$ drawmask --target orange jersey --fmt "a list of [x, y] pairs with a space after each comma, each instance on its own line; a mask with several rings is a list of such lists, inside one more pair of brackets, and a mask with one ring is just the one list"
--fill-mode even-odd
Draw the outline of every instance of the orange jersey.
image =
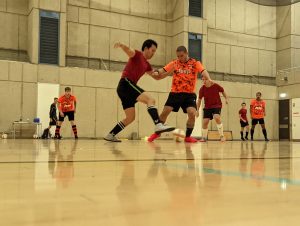
[[75, 96], [71, 95], [70, 96], [68, 99], [64, 94], [63, 96], [62, 96], [58, 99], [58, 103], [60, 103], [59, 107], [62, 112], [67, 112], [74, 111], [75, 109], [75, 102], [77, 101]]
[[251, 104], [252, 110], [251, 115], [253, 119], [259, 119], [264, 118], [265, 114], [265, 101], [261, 100], [262, 101], [257, 101], [255, 98], [253, 101], [252, 99], [250, 106]]
[[205, 70], [203, 66], [200, 61], [198, 61], [192, 58], [189, 58], [188, 62], [182, 63], [178, 60], [171, 61], [171, 62], [164, 67], [164, 70], [168, 72], [172, 71], [174, 69], [171, 92], [180, 93], [182, 92], [187, 93], [194, 93], [195, 91], [196, 84], [197, 78], [198, 73], [202, 73]]

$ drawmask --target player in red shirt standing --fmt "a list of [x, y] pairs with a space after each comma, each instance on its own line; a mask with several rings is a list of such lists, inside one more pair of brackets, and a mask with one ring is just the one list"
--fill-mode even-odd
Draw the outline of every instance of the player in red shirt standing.
[[265, 141], [269, 141], [269, 139], [267, 137], [267, 131], [266, 131], [264, 118], [266, 114], [265, 105], [266, 105], [264, 100], [261, 99], [262, 94], [260, 93], [262, 92], [257, 92], [256, 95], [256, 99], [254, 99], [251, 101], [250, 110], [252, 120], [251, 135], [251, 139], [253, 142], [253, 137], [255, 128], [258, 123], [261, 125], [262, 131], [265, 138]]
[[140, 78], [146, 73], [153, 77], [155, 72], [153, 70], [149, 62], [148, 61], [153, 57], [155, 53], [157, 48], [157, 43], [153, 40], [149, 39], [143, 42], [142, 51], [134, 50], [125, 45], [121, 43], [116, 43], [114, 47], [116, 48], [120, 48], [128, 55], [129, 59], [123, 71], [121, 79], [118, 85], [117, 90], [118, 95], [121, 100], [122, 104], [126, 117], [115, 126], [104, 139], [108, 141], [115, 142], [122, 142], [115, 137], [121, 131], [127, 126], [134, 121], [135, 117], [135, 103], [140, 102], [146, 104], [148, 108], [148, 112], [153, 120], [155, 127], [155, 132], [160, 132], [160, 133], [174, 130], [176, 128], [164, 125], [160, 121], [157, 109], [155, 106], [155, 100], [147, 93], [141, 88], [137, 84]]
[[[248, 140], [249, 129], [249, 125], [247, 117], [247, 114], [246, 103], [242, 103], [241, 106], [243, 107], [239, 110], [239, 114], [241, 129], [240, 133], [241, 135], [241, 140]], [[243, 135], [244, 131], [245, 127], [246, 128], [246, 132], [245, 139]]]
[[60, 133], [60, 129], [65, 117], [67, 116], [71, 124], [75, 139], [78, 139], [77, 130], [77, 128], [74, 119], [75, 119], [76, 107], [77, 101], [75, 96], [73, 95], [71, 95], [71, 89], [70, 87], [66, 87], [65, 90], [65, 94], [61, 96], [58, 100], [59, 118], [56, 128], [55, 133], [55, 138], [57, 139], [61, 139]]
[[[204, 99], [204, 110], [202, 128], [202, 137], [200, 141], [201, 142], [206, 142], [208, 133], [208, 125], [210, 120], [215, 119], [220, 136], [220, 140], [224, 143], [225, 139], [223, 131], [223, 125], [221, 119], [221, 115], [220, 117], [222, 106], [222, 102], [220, 97], [220, 93], [222, 93], [225, 98], [226, 102], [227, 105], [228, 103], [227, 96], [223, 88], [218, 84], [210, 80], [209, 81], [207, 77], [203, 77], [202, 79], [203, 81], [203, 85], [200, 89], [199, 94], [199, 98], [197, 103], [197, 107], [198, 111], [201, 105], [201, 101], [203, 97]], [[196, 115], [199, 116], [199, 111]]]

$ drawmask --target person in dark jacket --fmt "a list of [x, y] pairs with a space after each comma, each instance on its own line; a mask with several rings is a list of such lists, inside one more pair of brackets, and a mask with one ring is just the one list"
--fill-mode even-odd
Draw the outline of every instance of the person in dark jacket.
[[49, 132], [52, 126], [56, 126], [57, 122], [57, 107], [58, 99], [56, 96], [54, 99], [54, 102], [51, 104], [49, 114], [49, 118], [50, 120], [48, 128], [45, 129], [42, 136], [43, 139], [47, 139], [49, 136]]

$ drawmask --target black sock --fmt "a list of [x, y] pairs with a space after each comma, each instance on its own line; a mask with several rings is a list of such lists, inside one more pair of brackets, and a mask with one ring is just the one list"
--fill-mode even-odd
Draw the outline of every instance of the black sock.
[[187, 126], [186, 131], [186, 137], [190, 137], [194, 128], [188, 128]]
[[160, 123], [160, 121], [157, 109], [155, 106], [150, 106], [147, 108], [148, 112], [153, 120], [153, 121], [155, 124], [155, 125], [159, 123]]
[[254, 131], [254, 129], [251, 129], [251, 139], [253, 139]]
[[59, 135], [60, 134], [60, 130], [61, 126], [56, 125], [58, 126], [56, 126], [55, 135]]
[[125, 128], [125, 126], [121, 121], [119, 122], [118, 122], [116, 126], [109, 132], [111, 133], [109, 134], [116, 135], [120, 132]]
[[243, 139], [243, 132], [241, 130], [240, 135], [241, 133], [241, 139]]
[[249, 138], [248, 137], [249, 132], [246, 132], [245, 138]]
[[77, 129], [76, 125], [73, 125], [72, 128], [75, 138], [77, 135]]
[[266, 140], [267, 138], [268, 140], [267, 136], [267, 132], [266, 129], [262, 129], [263, 134]]

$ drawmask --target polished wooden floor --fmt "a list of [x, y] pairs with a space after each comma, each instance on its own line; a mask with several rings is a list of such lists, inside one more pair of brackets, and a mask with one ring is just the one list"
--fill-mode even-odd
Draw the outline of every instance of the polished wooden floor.
[[124, 141], [120, 143], [108, 143], [101, 140], [63, 140], [59, 141], [49, 140], [0, 140], [0, 221], [3, 226], [19, 225], [26, 226], [63, 226], [67, 225], [102, 226], [124, 225], [133, 226], [188, 226], [192, 225], [231, 226], [276, 226], [280, 225], [289, 226], [300, 225], [300, 143], [280, 142], [213, 142], [193, 144], [187, 144], [161, 140], [154, 143], [147, 143], [143, 141]]

